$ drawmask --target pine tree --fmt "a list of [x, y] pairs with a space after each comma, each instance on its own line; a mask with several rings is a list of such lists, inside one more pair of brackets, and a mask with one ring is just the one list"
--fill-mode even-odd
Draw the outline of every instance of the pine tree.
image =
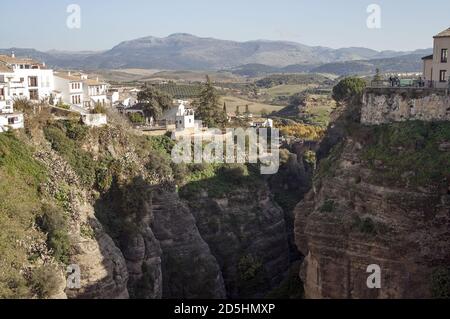
[[206, 82], [202, 91], [197, 101], [194, 102], [194, 106], [196, 107], [196, 115], [202, 120], [204, 124], [211, 128], [216, 127], [223, 127], [227, 121], [226, 112], [220, 109], [219, 102], [219, 97], [215, 89], [210, 80], [209, 76], [206, 76]]

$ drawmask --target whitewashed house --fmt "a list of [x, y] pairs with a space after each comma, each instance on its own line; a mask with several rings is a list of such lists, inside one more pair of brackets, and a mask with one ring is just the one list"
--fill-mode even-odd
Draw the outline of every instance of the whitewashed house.
[[55, 72], [54, 76], [55, 90], [60, 92], [60, 100], [54, 103], [61, 102], [67, 105], [74, 105], [79, 107], [83, 106], [84, 99], [84, 95], [83, 80], [79, 74], [73, 74], [70, 72]]
[[99, 81], [99, 78], [94, 79], [90, 79], [86, 77], [83, 77], [84, 99], [84, 107], [87, 108], [93, 107], [97, 104], [106, 105], [108, 101], [107, 92], [107, 83]]
[[193, 129], [196, 127], [195, 120], [195, 112], [193, 109], [189, 108], [186, 107], [185, 103], [181, 103], [178, 107], [177, 114], [176, 112], [175, 120], [176, 128], [179, 130], [189, 129]]
[[7, 68], [13, 72], [8, 78], [9, 88], [9, 94], [12, 99], [24, 98], [33, 101], [48, 100], [52, 94], [54, 86], [53, 70], [47, 69], [44, 63], [37, 62], [31, 59], [25, 58], [16, 58], [13, 52], [12, 56], [0, 55], [0, 65]]

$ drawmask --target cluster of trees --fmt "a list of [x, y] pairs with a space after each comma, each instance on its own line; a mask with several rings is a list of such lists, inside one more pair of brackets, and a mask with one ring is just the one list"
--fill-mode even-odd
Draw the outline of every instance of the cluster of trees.
[[291, 125], [288, 125], [281, 128], [280, 129], [281, 134], [285, 136], [292, 136], [298, 138], [309, 140], [313, 140], [315, 141], [319, 140], [323, 137], [325, 133], [325, 129], [319, 126], [316, 126], [304, 124], [295, 124]]
[[142, 91], [138, 93], [138, 101], [143, 104], [143, 109], [145, 116], [149, 118], [152, 117], [156, 119], [160, 118], [165, 111], [169, 109], [173, 106], [172, 101], [172, 97], [168, 94], [156, 89], [156, 88], [151, 86], [149, 87], [145, 87]]

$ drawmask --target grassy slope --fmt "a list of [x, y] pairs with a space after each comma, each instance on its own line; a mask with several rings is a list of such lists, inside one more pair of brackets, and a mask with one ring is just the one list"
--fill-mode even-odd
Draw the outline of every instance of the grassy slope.
[[227, 112], [235, 112], [238, 105], [240, 108], [240, 112], [243, 113], [245, 112], [245, 106], [249, 104], [249, 109], [251, 113], [258, 114], [262, 113], [260, 112], [264, 110], [270, 113], [270, 112], [282, 110], [283, 106], [278, 106], [255, 102], [250, 101], [236, 97], [232, 96], [226, 96], [221, 98], [220, 104], [222, 105], [225, 101], [227, 108]]
[[23, 266], [31, 262], [26, 248], [36, 238], [41, 235], [31, 227], [40, 209], [41, 204], [39, 190], [39, 184], [44, 181], [46, 173], [43, 167], [32, 158], [32, 151], [22, 142], [11, 133], [2, 133], [0, 137], [0, 257], [0, 298], [31, 297], [31, 291], [26, 281], [20, 272]]

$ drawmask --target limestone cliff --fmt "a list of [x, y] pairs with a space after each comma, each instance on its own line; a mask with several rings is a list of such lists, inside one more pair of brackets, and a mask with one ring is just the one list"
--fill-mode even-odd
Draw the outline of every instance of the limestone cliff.
[[[306, 257], [301, 267], [300, 275], [305, 285], [306, 298], [429, 298], [449, 295], [448, 287], [450, 256], [450, 151], [447, 146], [450, 139], [450, 122], [434, 123], [412, 122], [390, 124], [379, 126], [364, 126], [348, 119], [336, 125], [332, 133], [341, 132], [341, 138], [327, 138], [327, 142], [333, 141], [334, 147], [329, 151], [319, 150], [322, 157], [311, 191], [297, 206], [295, 228], [297, 246]], [[381, 269], [381, 289], [369, 289], [366, 284], [368, 276], [367, 267], [373, 264], [379, 265]], [[329, 144], [322, 147], [330, 149]]]
[[288, 236], [285, 219], [282, 209], [275, 203], [266, 185], [259, 183], [250, 188], [238, 187], [232, 191], [220, 196], [209, 195], [205, 188], [199, 194], [188, 202], [195, 217], [200, 233], [207, 243], [219, 263], [225, 283], [228, 298], [246, 298], [263, 297], [272, 289], [280, 284], [290, 265], [289, 255]]

